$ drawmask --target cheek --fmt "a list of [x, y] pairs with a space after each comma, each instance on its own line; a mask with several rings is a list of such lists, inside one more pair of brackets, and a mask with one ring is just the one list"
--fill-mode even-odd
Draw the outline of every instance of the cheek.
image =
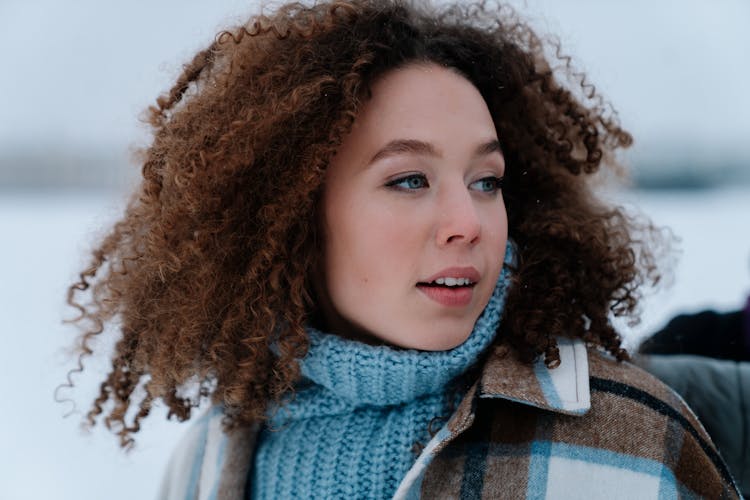
[[483, 219], [484, 249], [484, 254], [488, 264], [488, 269], [495, 278], [500, 275], [505, 254], [508, 237], [508, 224], [506, 211], [503, 204], [499, 209], [488, 211]]
[[356, 207], [350, 206], [332, 213], [328, 219], [329, 227], [327, 234], [327, 250], [326, 261], [330, 287], [335, 287], [343, 283], [368, 287], [365, 293], [378, 293], [370, 288], [391, 283], [395, 286], [398, 282], [393, 278], [404, 274], [412, 267], [410, 260], [419, 249], [414, 221], [406, 214], [395, 214], [386, 207], [381, 206], [371, 207], [360, 204]]
[[506, 209], [501, 197], [497, 202], [492, 204], [483, 206], [478, 209], [480, 216], [482, 231], [482, 240], [488, 250], [493, 249], [500, 243], [503, 247], [503, 253], [508, 233], [508, 222]]
[[[403, 269], [413, 249], [413, 225], [403, 218], [393, 216], [385, 209], [370, 211], [357, 208], [338, 218], [337, 223], [329, 240], [331, 250], [328, 265], [333, 269], [338, 269], [337, 275], [343, 268], [347, 268], [347, 272], [359, 282], [364, 284], [375, 283]], [[358, 214], [353, 217], [349, 214]]]

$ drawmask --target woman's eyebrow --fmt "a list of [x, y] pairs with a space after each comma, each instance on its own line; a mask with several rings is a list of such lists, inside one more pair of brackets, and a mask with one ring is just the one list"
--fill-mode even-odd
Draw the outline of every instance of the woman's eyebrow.
[[435, 146], [430, 143], [419, 140], [411, 139], [397, 139], [389, 142], [373, 156], [369, 163], [369, 165], [383, 158], [400, 154], [411, 154], [439, 157], [443, 155]]
[[[372, 157], [368, 164], [371, 164], [386, 157], [401, 154], [410, 154], [431, 156], [438, 157], [442, 156], [441, 151], [432, 144], [424, 141], [412, 139], [397, 139], [389, 142]], [[489, 155], [497, 152], [502, 154], [501, 146], [497, 139], [493, 139], [479, 145], [472, 156], [477, 157]]]
[[495, 153], [500, 153], [502, 156], [502, 149], [499, 140], [493, 139], [489, 141], [478, 146], [474, 153], [474, 157], [485, 156]]

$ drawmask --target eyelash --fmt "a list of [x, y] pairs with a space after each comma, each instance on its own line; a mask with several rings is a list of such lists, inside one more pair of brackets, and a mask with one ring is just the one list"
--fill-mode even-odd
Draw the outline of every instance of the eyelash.
[[[411, 192], [429, 187], [426, 177], [422, 174], [410, 174], [390, 181], [385, 185], [398, 191]], [[502, 189], [503, 177], [489, 176], [480, 179], [470, 184], [470, 186], [477, 183], [489, 181], [493, 183], [493, 187], [489, 190], [480, 192], [494, 194]], [[400, 184], [411, 181], [416, 179], [423, 181], [422, 186], [398, 186]]]
[[475, 184], [479, 182], [485, 182], [489, 181], [493, 183], [493, 185], [490, 191], [482, 191], [488, 193], [496, 193], [502, 190], [503, 184], [503, 177], [489, 176], [478, 180], [471, 184]]

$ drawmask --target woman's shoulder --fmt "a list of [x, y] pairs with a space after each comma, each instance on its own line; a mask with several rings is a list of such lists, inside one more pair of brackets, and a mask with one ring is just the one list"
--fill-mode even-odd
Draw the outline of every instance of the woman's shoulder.
[[158, 497], [161, 500], [180, 500], [188, 498], [195, 498], [201, 471], [210, 434], [209, 429], [215, 426], [216, 420], [222, 418], [219, 406], [215, 406], [210, 408], [189, 424], [172, 453], [165, 472]]
[[[669, 414], [677, 418], [683, 418], [695, 425], [700, 426], [694, 414], [679, 395], [668, 385], [635, 363], [626, 361], [618, 362], [607, 353], [595, 348], [587, 349], [588, 357], [589, 381], [592, 397], [607, 399], [608, 395], [617, 396], [619, 403], [634, 401], [642, 408], [659, 409], [657, 415]], [[682, 417], [676, 417], [677, 413]]]
[[190, 425], [173, 452], [164, 475], [158, 497], [161, 500], [179, 500], [213, 498], [242, 498], [244, 493], [245, 479], [257, 429], [251, 427], [235, 429], [229, 432], [224, 429], [224, 413], [221, 405], [215, 405], [209, 408]]
[[[525, 498], [573, 488], [582, 497], [621, 496], [625, 490], [631, 498], [652, 498], [690, 496], [735, 498], [739, 495], [725, 464], [698, 420], [677, 394], [655, 378], [631, 363], [618, 361], [594, 348], [587, 348], [578, 340], [561, 344], [561, 366], [548, 370], [541, 361], [528, 368], [507, 357], [490, 361], [480, 380], [472, 424], [436, 457], [422, 484], [424, 496], [454, 489], [457, 494], [475, 489], [478, 494], [502, 498]], [[516, 380], [508, 379], [515, 372]]]

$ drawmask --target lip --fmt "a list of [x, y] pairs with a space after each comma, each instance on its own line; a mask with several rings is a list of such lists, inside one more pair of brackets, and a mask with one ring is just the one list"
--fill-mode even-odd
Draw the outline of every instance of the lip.
[[430, 283], [439, 278], [444, 278], [448, 277], [455, 278], [468, 278], [473, 284], [480, 280], [481, 276], [478, 270], [473, 267], [450, 267], [439, 272], [420, 283]]
[[[438, 272], [425, 280], [417, 284], [417, 288], [429, 298], [434, 301], [444, 306], [453, 307], [464, 307], [470, 304], [472, 300], [474, 292], [474, 285], [480, 280], [481, 276], [478, 270], [473, 267], [450, 267]], [[439, 278], [467, 278], [471, 281], [472, 285], [452, 288], [428, 286], [428, 284]]]
[[474, 286], [452, 288], [444, 287], [433, 287], [422, 284], [416, 287], [429, 298], [434, 301], [444, 306], [453, 307], [464, 307], [471, 303], [474, 291]]

